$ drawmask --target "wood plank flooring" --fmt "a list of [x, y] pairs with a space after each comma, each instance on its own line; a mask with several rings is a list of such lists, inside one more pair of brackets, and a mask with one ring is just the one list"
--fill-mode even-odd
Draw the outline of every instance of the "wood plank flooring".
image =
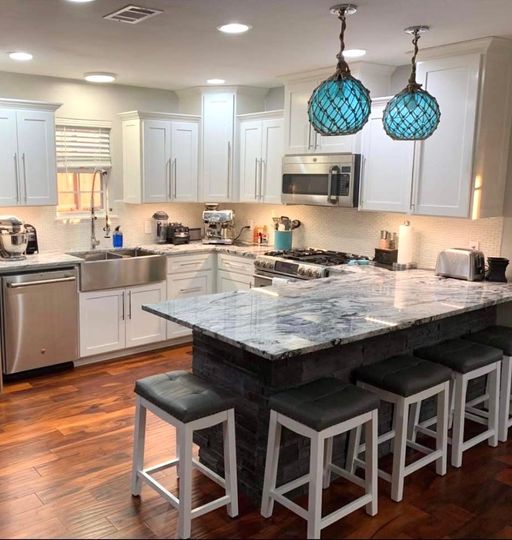
[[[191, 364], [191, 348], [183, 347], [112, 362], [83, 367], [70, 371], [6, 385], [4, 395], [0, 396], [0, 538], [172, 538], [176, 535], [177, 513], [149, 488], [144, 486], [141, 499], [130, 497], [129, 483], [134, 405], [133, 386], [136, 379], [172, 369], [188, 369]], [[438, 477], [432, 468], [423, 469], [407, 479], [404, 502], [398, 504], [389, 500], [389, 484], [380, 483], [379, 514], [372, 519], [361, 510], [324, 530], [323, 538], [512, 538], [512, 440], [494, 449], [483, 444], [465, 453], [463, 469], [450, 469], [446, 477]], [[305, 522], [278, 505], [271, 520], [262, 519], [257, 509], [242, 498], [240, 519], [230, 520], [223, 508], [193, 521], [192, 531], [194, 538], [303, 538], [306, 533]], [[147, 464], [162, 461], [175, 451], [174, 431], [151, 415], [148, 424]], [[343, 481], [336, 481], [324, 497], [325, 513], [357, 495], [358, 491]], [[204, 503], [219, 496], [219, 487], [195, 473], [194, 504]], [[170, 471], [159, 474], [168, 488], [177, 489], [175, 474]]]

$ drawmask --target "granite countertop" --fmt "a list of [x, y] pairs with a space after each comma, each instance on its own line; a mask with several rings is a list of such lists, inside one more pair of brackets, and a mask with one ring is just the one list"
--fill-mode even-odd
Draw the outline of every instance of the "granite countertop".
[[152, 244], [138, 246], [143, 249], [154, 252], [158, 254], [169, 255], [179, 255], [205, 253], [213, 253], [217, 252], [241, 256], [255, 259], [258, 255], [262, 255], [266, 252], [272, 250], [272, 246], [265, 246], [249, 244], [225, 245], [203, 244], [200, 241], [182, 245], [162, 244]]
[[316, 351], [390, 332], [438, 319], [506, 302], [512, 301], [512, 284], [481, 282], [470, 282], [436, 277], [432, 271], [418, 270], [395, 272], [373, 267], [345, 267], [345, 270], [329, 278], [243, 291], [175, 300], [142, 307], [147, 311], [273, 361]]
[[28, 255], [26, 259], [22, 260], [0, 260], [0, 274], [10, 273], [19, 271], [23, 272], [47, 268], [59, 267], [79, 264], [82, 260], [64, 253], [51, 251], [52, 252], [44, 252], [40, 254]]

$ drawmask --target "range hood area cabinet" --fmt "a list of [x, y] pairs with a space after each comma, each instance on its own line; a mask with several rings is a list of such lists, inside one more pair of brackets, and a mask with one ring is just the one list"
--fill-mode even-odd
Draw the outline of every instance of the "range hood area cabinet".
[[57, 177], [56, 154], [55, 111], [62, 105], [54, 103], [32, 102], [20, 100], [0, 99], [0, 168], [1, 172], [0, 191], [0, 206], [42, 206], [57, 205]]
[[418, 80], [439, 102], [442, 116], [438, 129], [426, 141], [410, 142], [392, 141], [385, 133], [382, 126], [382, 114], [388, 98], [374, 101], [370, 120], [363, 130], [362, 137], [363, 162], [360, 203], [360, 210], [396, 212], [435, 216], [483, 218], [503, 215], [503, 208], [512, 121], [512, 41], [498, 38], [485, 39], [421, 51], [423, 60], [418, 66]]
[[242, 115], [238, 116], [239, 124], [240, 156], [239, 160], [240, 182], [240, 202], [275, 204], [281, 204], [282, 178], [282, 165], [284, 130], [283, 110], [260, 113]]
[[181, 111], [188, 114], [196, 114], [202, 116], [201, 135], [200, 170], [200, 199], [207, 202], [239, 202], [240, 189], [239, 174], [239, 140], [237, 128], [237, 115], [259, 112], [265, 110], [265, 99], [268, 89], [263, 88], [241, 87], [235, 87], [211, 88], [201, 87], [177, 91], [179, 98]]
[[[333, 74], [334, 68], [302, 73], [281, 77], [285, 84], [285, 147], [284, 154], [347, 153], [360, 153], [360, 134], [341, 136], [322, 136], [316, 133], [309, 121], [308, 114], [308, 102], [314, 90], [320, 83]], [[380, 96], [389, 95], [391, 87], [391, 76], [396, 67], [362, 62], [351, 63], [352, 74], [363, 82], [373, 96]]]
[[199, 200], [199, 185], [198, 168], [200, 117], [192, 115], [153, 113], [134, 111], [120, 114], [122, 122], [123, 158], [124, 202], [135, 203], [194, 202]]

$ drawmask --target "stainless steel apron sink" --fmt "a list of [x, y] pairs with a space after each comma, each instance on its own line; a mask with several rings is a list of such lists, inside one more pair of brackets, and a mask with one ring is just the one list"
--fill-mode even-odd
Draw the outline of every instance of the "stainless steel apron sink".
[[167, 256], [157, 254], [137, 248], [138, 249], [100, 250], [67, 253], [82, 260], [80, 267], [80, 292], [93, 291], [118, 288], [123, 288], [163, 281], [166, 279], [167, 269]]

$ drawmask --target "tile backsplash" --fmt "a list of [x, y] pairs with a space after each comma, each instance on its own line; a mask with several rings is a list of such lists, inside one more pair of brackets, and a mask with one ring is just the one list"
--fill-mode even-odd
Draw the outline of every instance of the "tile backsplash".
[[[415, 231], [415, 259], [421, 267], [433, 269], [438, 251], [451, 247], [468, 247], [470, 242], [478, 242], [486, 256], [500, 256], [504, 221], [501, 217], [476, 220], [415, 216], [374, 212], [360, 212], [355, 209], [347, 209], [301, 206], [286, 206], [247, 204], [226, 204], [221, 207], [235, 209], [237, 229], [252, 222], [256, 225], [267, 225], [272, 232], [272, 216], [286, 215], [293, 219], [300, 219], [304, 225], [294, 233], [294, 247], [313, 247], [351, 252], [372, 256], [383, 228], [397, 233], [400, 224], [409, 219]], [[41, 250], [52, 250], [67, 251], [88, 249], [90, 238], [90, 221], [86, 220], [76, 223], [70, 223], [57, 219], [55, 207], [26, 208], [3, 208], [0, 213], [17, 215], [37, 228]], [[114, 204], [113, 226], [120, 225], [124, 233], [124, 241], [127, 246], [152, 243], [152, 235], [144, 233], [144, 221], [151, 219], [152, 214], [158, 210], [165, 210], [173, 221], [180, 221], [191, 227], [202, 227], [201, 214], [204, 207], [202, 203], [186, 203], [131, 205], [118, 202]], [[97, 236], [101, 241], [101, 247], [110, 247], [112, 240], [103, 238], [104, 219], [99, 218], [97, 222]], [[244, 233], [241, 239], [248, 240], [252, 238], [251, 233]]]

